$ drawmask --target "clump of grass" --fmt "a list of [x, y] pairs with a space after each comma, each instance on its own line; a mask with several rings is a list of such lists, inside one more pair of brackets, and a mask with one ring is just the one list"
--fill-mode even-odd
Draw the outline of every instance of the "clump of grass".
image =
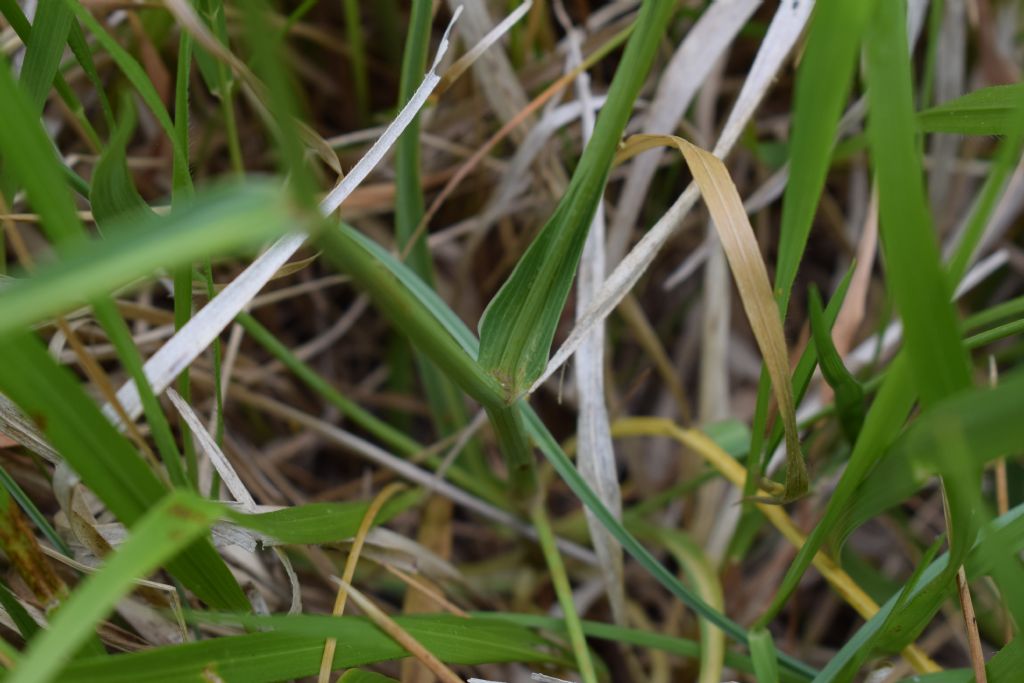
[[0, 662], [11, 681], [332, 680], [344, 681], [514, 679], [527, 670], [568, 680], [835, 681], [874, 679], [1016, 681], [1021, 648], [1024, 526], [1019, 492], [1024, 311], [1016, 249], [1024, 123], [1020, 44], [991, 40], [996, 24], [1021, 21], [1013, 3], [983, 2], [966, 26], [953, 3], [860, 2], [716, 3], [694, 9], [659, 0], [630, 5], [359, 3], [180, 2], [105, 10], [73, 0], [42, 3], [31, 16], [8, 0], [0, 3], [0, 208], [3, 279], [0, 285]]

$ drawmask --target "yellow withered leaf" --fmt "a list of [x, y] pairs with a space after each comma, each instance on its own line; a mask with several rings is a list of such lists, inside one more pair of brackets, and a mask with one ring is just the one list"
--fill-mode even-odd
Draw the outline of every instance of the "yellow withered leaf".
[[679, 137], [666, 135], [633, 135], [621, 145], [615, 160], [618, 164], [646, 150], [663, 146], [675, 148], [682, 154], [707, 205], [738, 289], [742, 304], [765, 362], [784, 428], [786, 449], [786, 483], [781, 502], [792, 500], [804, 494], [808, 487], [808, 477], [798, 438], [787, 351], [781, 320], [764, 263], [752, 228], [737, 189], [722, 161], [710, 153]]

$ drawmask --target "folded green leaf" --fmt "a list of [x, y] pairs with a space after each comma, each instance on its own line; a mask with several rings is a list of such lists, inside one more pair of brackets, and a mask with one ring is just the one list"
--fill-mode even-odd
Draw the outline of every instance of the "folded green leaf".
[[865, 411], [864, 392], [859, 382], [849, 373], [833, 344], [829, 326], [825, 320], [820, 296], [815, 286], [810, 291], [809, 303], [810, 325], [823, 377], [835, 394], [835, 406], [839, 421], [845, 435], [850, 443], [854, 443], [863, 423]]
[[153, 213], [136, 188], [127, 165], [127, 145], [135, 129], [136, 119], [135, 110], [130, 98], [125, 98], [122, 103], [122, 117], [102, 153], [93, 172], [90, 196], [90, 202], [94, 218], [101, 229], [105, 229], [122, 213], [125, 217], [121, 226], [131, 229], [134, 225], [128, 224], [128, 215], [134, 220], [145, 220], [152, 217]]
[[512, 274], [488, 305], [479, 325], [481, 344], [479, 363], [498, 379], [509, 402], [522, 395], [543, 372], [558, 323], [561, 317], [592, 219], [601, 199], [614, 154], [640, 88], [643, 83], [674, 5], [670, 2], [654, 1], [643, 3], [636, 24], [591, 137], [567, 190], [550, 219], [518, 262]]
[[749, 637], [749, 647], [754, 668], [758, 683], [779, 683], [779, 671], [777, 661], [777, 654], [771, 634], [765, 627], [751, 630]]

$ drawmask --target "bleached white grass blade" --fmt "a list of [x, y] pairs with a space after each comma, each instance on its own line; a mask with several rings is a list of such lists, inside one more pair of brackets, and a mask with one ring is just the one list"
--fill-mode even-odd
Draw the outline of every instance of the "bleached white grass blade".
[[[688, 33], [666, 66], [647, 114], [641, 124], [642, 132], [654, 134], [673, 134], [698, 91], [747, 20], [761, 4], [761, 0], [716, 0], [704, 12]], [[621, 260], [664, 150], [656, 149], [637, 157], [632, 163], [612, 217], [609, 233], [608, 252], [609, 262], [615, 264]]]
[[[603, 323], [599, 323], [587, 334], [575, 358], [576, 381], [579, 398], [577, 463], [581, 475], [615, 517], [621, 518], [622, 500], [605, 398], [604, 359], [605, 331]], [[614, 621], [623, 626], [627, 624], [627, 619], [622, 548], [601, 521], [586, 507], [585, 512], [592, 543], [598, 558]], [[577, 279], [577, 313], [581, 314], [597, 293], [606, 271], [606, 222], [603, 202], [599, 202], [583, 248]], [[589, 75], [584, 70], [576, 77], [575, 86], [581, 109], [582, 138], [585, 146], [593, 134], [595, 119]], [[580, 32], [572, 26], [561, 5], [556, 3], [560, 20], [567, 29], [569, 50], [568, 70], [583, 62]]]
[[[692, 182], [678, 199], [616, 267], [602, 285], [596, 298], [576, 324], [568, 338], [553, 356], [543, 374], [530, 389], [531, 394], [575, 352], [586, 333], [596, 322], [605, 319], [636, 283], [652, 262], [661, 248], [695, 204], [700, 192]], [[781, 3], [772, 21], [724, 129], [712, 153], [721, 159], [727, 156], [747, 123], [764, 96], [806, 24], [814, 4], [812, 0]]]
[[[255, 513], [258, 508], [256, 501], [242, 481], [232, 465], [204, 426], [201, 420], [188, 403], [173, 389], [168, 389], [167, 394], [175, 408], [188, 425], [201, 450], [208, 458], [220, 476], [225, 486], [245, 513]], [[288, 613], [296, 614], [301, 612], [301, 590], [296, 573], [288, 556], [279, 548], [274, 547], [274, 552], [283, 566], [291, 588], [291, 601]]]
[[[279, 239], [201, 310], [145, 364], [145, 373], [156, 394], [162, 393], [187, 366], [212, 343], [221, 332], [304, 243], [306, 235], [290, 235]], [[420, 110], [440, 80], [436, 68], [448, 48], [450, 31], [460, 12], [456, 10], [444, 34], [431, 67], [423, 81], [395, 119], [348, 174], [328, 194], [320, 203], [320, 210], [325, 215], [332, 214], [380, 161]], [[131, 419], [137, 419], [142, 411], [138, 389], [133, 381], [129, 381], [118, 390], [117, 398]], [[108, 403], [103, 411], [116, 425], [121, 421]]]
[[[493, 45], [505, 35], [519, 20], [523, 18], [532, 7], [534, 0], [526, 0], [516, 8], [482, 37], [478, 42], [452, 65], [445, 73], [443, 79], [448, 83], [455, 81]], [[461, 11], [461, 6], [455, 11]]]
[[207, 456], [220, 476], [222, 481], [232, 496], [241, 506], [244, 511], [251, 513], [256, 511], [257, 505], [255, 500], [215, 441], [206, 429], [201, 420], [188, 403], [173, 389], [168, 389], [166, 393], [172, 404], [188, 426], [203, 453]]

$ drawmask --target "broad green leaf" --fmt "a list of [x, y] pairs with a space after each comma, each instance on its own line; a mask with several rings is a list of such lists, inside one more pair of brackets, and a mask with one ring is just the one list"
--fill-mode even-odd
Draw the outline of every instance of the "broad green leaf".
[[110, 138], [99, 159], [93, 172], [90, 195], [90, 202], [94, 218], [101, 229], [106, 230], [107, 226], [119, 216], [124, 215], [122, 226], [131, 229], [136, 219], [142, 221], [152, 217], [153, 213], [136, 188], [127, 164], [127, 145], [134, 131], [136, 122], [134, 106], [129, 98], [125, 98], [121, 106], [122, 118]]
[[[364, 666], [407, 656], [401, 647], [363, 617], [311, 615], [257, 617], [195, 613], [194, 618], [199, 622], [240, 623], [255, 628], [270, 628], [274, 630], [239, 636], [225, 637], [71, 664], [61, 675], [61, 683], [163, 683], [168, 680], [204, 682], [203, 672], [208, 670], [224, 680], [251, 683], [275, 682], [315, 675], [319, 668], [325, 638], [332, 637], [338, 641], [333, 668]], [[396, 616], [398, 623], [439, 658], [447, 663], [468, 665], [506, 662], [567, 663], [542, 649], [546, 642], [523, 627], [484, 618], [465, 619], [448, 615]]]
[[1024, 98], [1024, 84], [1018, 84], [994, 86], [980, 89], [917, 114], [917, 124], [923, 132], [936, 132], [966, 135], [1007, 135], [1019, 122], [1021, 115], [1021, 103]]
[[0, 336], [82, 305], [131, 283], [138, 278], [152, 275], [157, 269], [185, 264], [213, 254], [227, 254], [253, 247], [294, 227], [298, 217], [279, 184], [261, 181], [212, 189], [185, 203], [168, 218], [152, 216], [144, 220], [128, 218], [109, 224], [107, 238], [87, 240], [63, 260], [38, 269], [33, 277], [21, 279], [0, 291]]
[[906, 34], [906, 7], [903, 1], [879, 2], [867, 37], [869, 118], [868, 135], [879, 192], [879, 213], [881, 240], [885, 257], [887, 284], [904, 324], [904, 342], [910, 367], [924, 408], [971, 384], [967, 355], [961, 342], [948, 281], [942, 270], [938, 246], [924, 190], [920, 153], [915, 141], [910, 66]]
[[[126, 543], [108, 558], [102, 570], [86, 579], [56, 614], [48, 629], [30, 643], [25, 655], [7, 680], [11, 683], [43, 683], [55, 679], [72, 654], [89, 638], [98, 622], [103, 619], [122, 597], [130, 591], [136, 578], [146, 575], [208, 531], [221, 509], [220, 505], [206, 501], [186, 492], [178, 491], [168, 495], [141, 519]], [[98, 661], [109, 661], [105, 656]]]
[[[37, 338], [24, 333], [14, 333], [0, 339], [0, 390], [14, 401], [33, 420], [71, 467], [119, 520], [131, 528], [166, 492], [165, 488], [127, 440], [119, 434], [88, 396], [68, 369], [57, 365]], [[187, 552], [169, 565], [169, 570], [206, 603], [220, 608], [242, 610], [250, 608], [243, 592], [209, 542], [201, 539], [189, 547]]]
[[543, 372], [557, 325], [560, 320], [593, 216], [601, 199], [614, 154], [638, 93], [649, 69], [674, 3], [653, 1], [643, 4], [608, 94], [608, 98], [595, 124], [595, 129], [564, 195], [547, 223], [518, 262], [512, 274], [488, 305], [479, 325], [481, 343], [480, 364], [500, 382], [505, 395], [511, 399], [521, 396]]
[[833, 344], [829, 326], [825, 320], [820, 296], [816, 287], [811, 288], [809, 301], [810, 327], [823, 377], [834, 392], [836, 410], [840, 424], [847, 439], [854, 444], [863, 423], [865, 411], [863, 390], [859, 382], [849, 373]]
[[777, 652], [770, 632], [764, 626], [751, 630], [749, 638], [749, 645], [753, 664], [758, 683], [779, 683], [779, 671], [777, 661]]

